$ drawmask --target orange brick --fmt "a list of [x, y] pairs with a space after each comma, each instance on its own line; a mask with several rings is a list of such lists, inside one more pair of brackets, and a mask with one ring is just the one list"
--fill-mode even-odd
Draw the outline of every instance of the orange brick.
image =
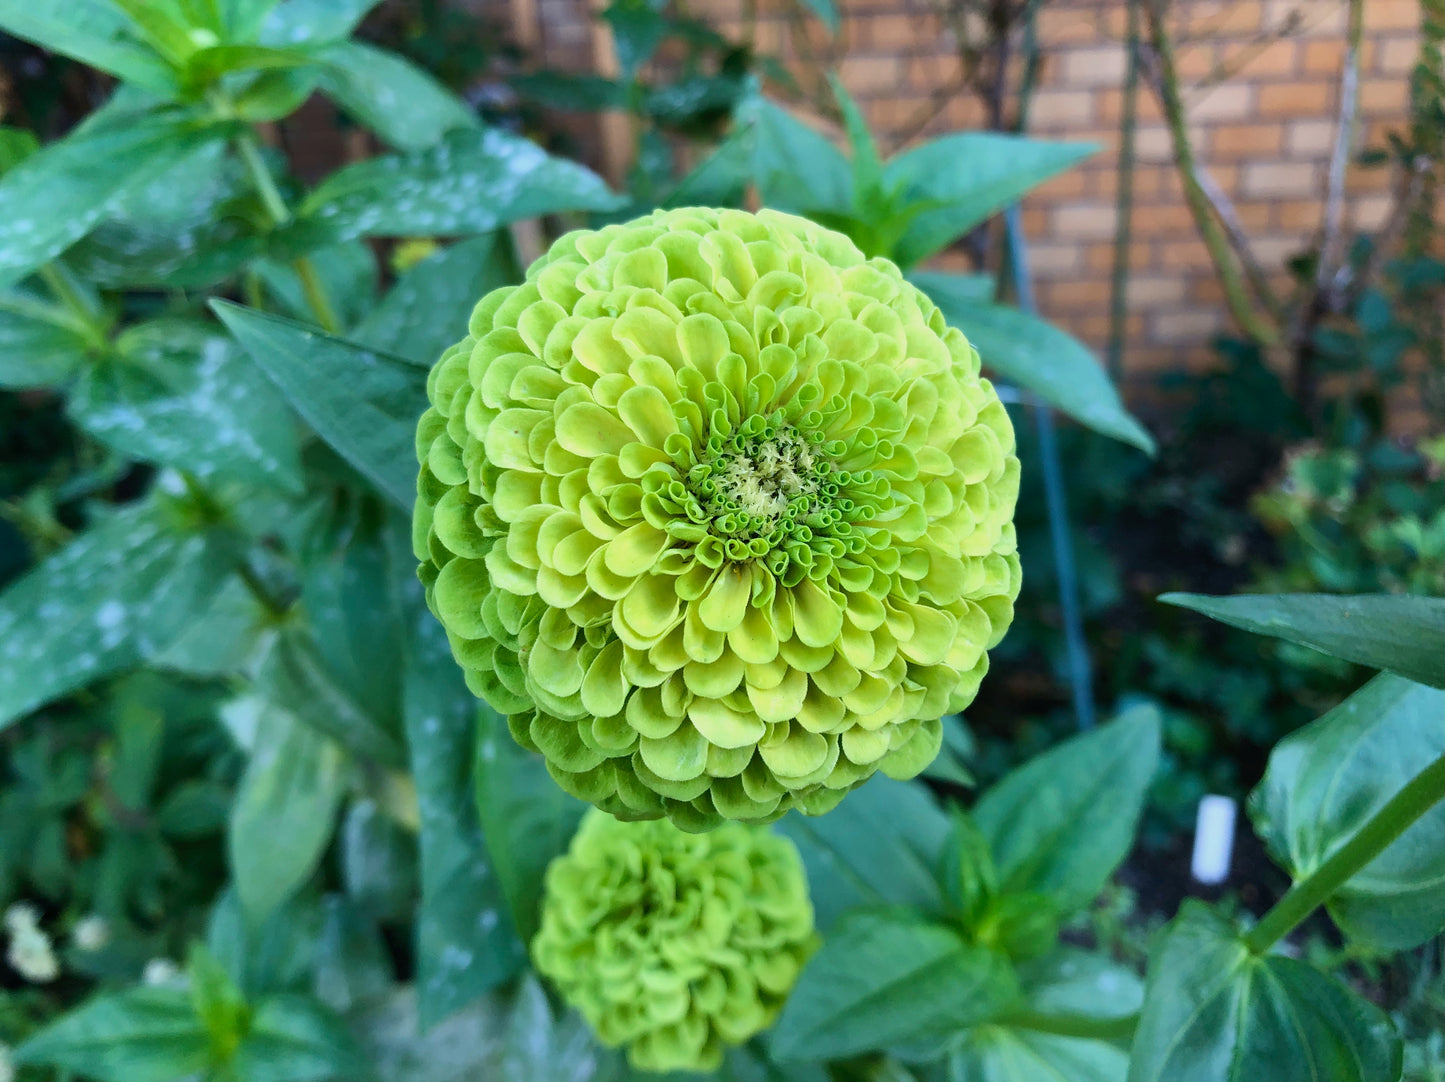
[[1221, 328], [1223, 321], [1219, 312], [1210, 310], [1184, 309], [1178, 311], [1153, 313], [1148, 320], [1150, 334], [1154, 340], [1166, 342], [1182, 342], [1201, 339], [1213, 335]]
[[849, 91], [855, 95], [895, 91], [902, 80], [902, 63], [900, 58], [895, 56], [847, 56], [839, 64], [839, 76]]
[[1284, 229], [1297, 231], [1312, 230], [1318, 228], [1322, 220], [1322, 206], [1318, 200], [1296, 201], [1282, 201], [1277, 204], [1279, 226]]
[[1205, 93], [1190, 100], [1188, 106], [1188, 115], [1193, 122], [1244, 119], [1253, 114], [1255, 87], [1245, 83], [1232, 83], [1213, 87]]
[[1075, 203], [1052, 207], [1051, 223], [1053, 236], [1084, 237], [1108, 237], [1114, 234], [1117, 218], [1116, 207], [1107, 203]]
[[1272, 224], [1274, 216], [1272, 203], [1251, 203], [1247, 204], [1236, 204], [1236, 211], [1242, 225], [1247, 229], [1256, 230], [1266, 228]]
[[1346, 46], [1342, 39], [1327, 39], [1306, 42], [1304, 46], [1303, 57], [1303, 67], [1306, 72], [1314, 74], [1337, 74], [1342, 71]]
[[1364, 9], [1364, 20], [1367, 33], [1383, 30], [1409, 30], [1419, 28], [1421, 15], [1419, 0], [1369, 0]]
[[1409, 98], [1409, 87], [1407, 81], [1399, 78], [1364, 79], [1359, 87], [1359, 106], [1361, 114], [1368, 116], [1397, 115], [1403, 117], [1407, 109]]
[[1382, 39], [1376, 42], [1373, 70], [1381, 74], [1406, 75], [1413, 69], [1419, 54], [1419, 43], [1414, 37]]
[[1192, 267], [1212, 267], [1212, 262], [1208, 252], [1201, 240], [1163, 242], [1158, 245], [1159, 265], [1172, 271]]
[[1277, 156], [1281, 149], [1283, 138], [1283, 128], [1277, 124], [1239, 124], [1217, 126], [1212, 130], [1211, 157], [1215, 159], [1236, 159]]
[[1030, 113], [1033, 124], [1040, 129], [1058, 131], [1079, 128], [1092, 122], [1094, 117], [1094, 96], [1089, 90], [1057, 90], [1051, 89], [1037, 92], [1034, 97]]
[[1135, 277], [1129, 282], [1127, 290], [1127, 304], [1130, 309], [1142, 309], [1176, 305], [1185, 299], [1185, 283], [1182, 278], [1176, 277], [1148, 276], [1150, 277]]
[[1228, 70], [1238, 70], [1241, 76], [1249, 78], [1266, 78], [1286, 76], [1296, 73], [1299, 67], [1299, 49], [1293, 38], [1285, 37], [1261, 47], [1252, 42], [1228, 43], [1221, 49], [1221, 62]]
[[1296, 116], [1315, 117], [1326, 109], [1332, 109], [1337, 96], [1337, 87], [1334, 82], [1313, 81], [1260, 86], [1258, 92], [1258, 106], [1260, 115], [1287, 117]]
[[1041, 279], [1056, 277], [1078, 272], [1082, 264], [1082, 247], [1076, 243], [1056, 243], [1041, 242], [1030, 244], [1029, 249], [1030, 266]]
[[1318, 181], [1315, 163], [1254, 162], [1245, 165], [1242, 177], [1244, 191], [1251, 196], [1304, 196], [1316, 190]]
[[1073, 308], [1097, 307], [1108, 303], [1110, 295], [1110, 283], [1108, 279], [1096, 277], [1073, 281], [1065, 281], [1046, 283], [1043, 288], [1050, 307]]
[[1287, 260], [1299, 254], [1306, 245], [1299, 236], [1288, 235], [1251, 237], [1250, 248], [1256, 259], [1266, 268], [1283, 266]]
[[1098, 37], [1098, 28], [1080, 12], [1066, 10], [1054, 5], [1043, 5], [1038, 21], [1038, 35], [1040, 44], [1045, 47], [1070, 44], [1095, 42]]
[[1062, 55], [1060, 63], [1061, 80], [1071, 87], [1098, 86], [1118, 86], [1124, 81], [1127, 59], [1125, 49], [1120, 45], [1111, 45], [1072, 50]]
[[1327, 119], [1292, 120], [1287, 126], [1286, 145], [1290, 156], [1315, 158], [1328, 157], [1335, 143], [1337, 126], [1335, 122]]
[[1384, 224], [1394, 206], [1394, 198], [1388, 193], [1373, 193], [1351, 199], [1347, 207], [1347, 212], [1351, 221], [1355, 228], [1371, 232], [1379, 230]]
[[1086, 246], [1083, 250], [1085, 267], [1092, 272], [1108, 274], [1112, 271], [1116, 256], [1113, 243], [1097, 243]]
[[1186, 81], [1205, 78], [1214, 71], [1217, 61], [1217, 52], [1213, 44], [1199, 43], [1192, 43], [1179, 49], [1176, 58], [1176, 67], [1179, 74]]

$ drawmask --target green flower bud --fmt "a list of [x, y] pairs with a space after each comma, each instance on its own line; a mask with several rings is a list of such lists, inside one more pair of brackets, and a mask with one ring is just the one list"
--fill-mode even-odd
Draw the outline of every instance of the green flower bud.
[[819, 815], [876, 771], [911, 778], [938, 754], [942, 716], [968, 705], [1009, 622], [1021, 580], [1012, 520], [1020, 476], [1011, 424], [971, 345], [888, 260], [866, 259], [847, 238], [791, 215], [688, 208], [562, 237], [529, 271], [525, 284], [492, 291], [475, 307], [467, 337], [444, 353], [429, 377], [430, 408], [417, 429], [421, 470], [413, 539], [428, 597], [475, 692], [508, 717], [514, 738], [544, 755], [552, 775], [566, 790], [623, 818], [668, 817], [687, 830], [707, 830], [726, 819], [765, 823], [793, 808]]
[[763, 828], [730, 823], [707, 835], [687, 834], [666, 821], [624, 822], [594, 810], [585, 818], [568, 851], [548, 867], [540, 928], [531, 946], [536, 966], [583, 1015], [605, 1045], [626, 1047], [633, 1066], [646, 1071], [712, 1070], [721, 1065], [724, 1046], [740, 1044], [773, 1023], [805, 960], [818, 945], [801, 857], [790, 841]]

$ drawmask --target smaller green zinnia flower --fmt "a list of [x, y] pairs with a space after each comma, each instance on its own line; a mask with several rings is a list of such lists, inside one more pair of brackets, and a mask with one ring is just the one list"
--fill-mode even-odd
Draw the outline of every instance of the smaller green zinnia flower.
[[554, 860], [547, 871], [541, 926], [531, 948], [538, 968], [584, 1016], [605, 1045], [626, 1048], [633, 1067], [649, 1071], [712, 1070], [721, 1065], [724, 1046], [740, 1044], [773, 1023], [803, 964], [818, 942], [801, 858], [790, 841], [763, 828], [732, 823], [705, 835], [688, 834], [665, 820], [623, 822], [595, 809], [585, 818], [568, 853]]

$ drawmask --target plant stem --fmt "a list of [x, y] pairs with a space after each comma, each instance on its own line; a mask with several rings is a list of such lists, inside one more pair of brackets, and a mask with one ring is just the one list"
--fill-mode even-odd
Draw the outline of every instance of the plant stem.
[[340, 323], [328, 299], [322, 282], [311, 259], [303, 256], [296, 259], [293, 263], [293, 267], [300, 280], [304, 294], [320, 326], [328, 332], [335, 333], [340, 330]]
[[1343, 846], [1311, 874], [1296, 883], [1245, 938], [1246, 945], [1254, 954], [1262, 954], [1301, 923], [1352, 877], [1372, 861], [1421, 817], [1445, 797], [1445, 755], [1442, 755], [1402, 788]]
[[[262, 159], [253, 133], [247, 130], [237, 137], [237, 147], [275, 226], [282, 226], [291, 221], [293, 216]], [[340, 323], [326, 295], [324, 287], [312, 261], [305, 255], [294, 260], [292, 266], [300, 281], [305, 297], [319, 325], [328, 332], [335, 333], [340, 329]]]
[[1136, 1013], [1123, 1016], [1103, 1018], [1073, 1013], [1045, 1013], [1023, 1010], [998, 1019], [1001, 1024], [1053, 1035], [1111, 1041], [1128, 1039], [1135, 1033], [1140, 1016]]
[[276, 225], [284, 225], [291, 220], [292, 214], [276, 186], [273, 178], [262, 160], [254, 134], [248, 130], [237, 136], [236, 143], [241, 156], [254, 182], [268, 212]]

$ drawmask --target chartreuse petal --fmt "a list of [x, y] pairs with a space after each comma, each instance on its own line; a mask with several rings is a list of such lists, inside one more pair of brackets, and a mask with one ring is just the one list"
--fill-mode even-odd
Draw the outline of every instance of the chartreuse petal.
[[[513, 734], [545, 756], [554, 778], [576, 796], [626, 817], [666, 816], [687, 830], [712, 830], [731, 817], [763, 823], [794, 809], [820, 815], [878, 769], [909, 777], [937, 753], [939, 715], [968, 705], [1010, 620], [1020, 581], [1013, 515], [1020, 473], [1008, 418], [967, 340], [886, 260], [865, 258], [846, 238], [790, 215], [688, 208], [564, 236], [528, 270], [528, 283], [484, 296], [427, 383], [432, 407], [417, 424], [419, 479], [413, 538], [423, 584], [473, 690], [507, 713]], [[632, 1045], [650, 1062], [716, 1055], [728, 1027], [699, 1029], [679, 1010], [687, 996], [670, 976], [634, 971], [651, 993], [653, 1031]], [[708, 996], [732, 996], [732, 985], [712, 983]]]

